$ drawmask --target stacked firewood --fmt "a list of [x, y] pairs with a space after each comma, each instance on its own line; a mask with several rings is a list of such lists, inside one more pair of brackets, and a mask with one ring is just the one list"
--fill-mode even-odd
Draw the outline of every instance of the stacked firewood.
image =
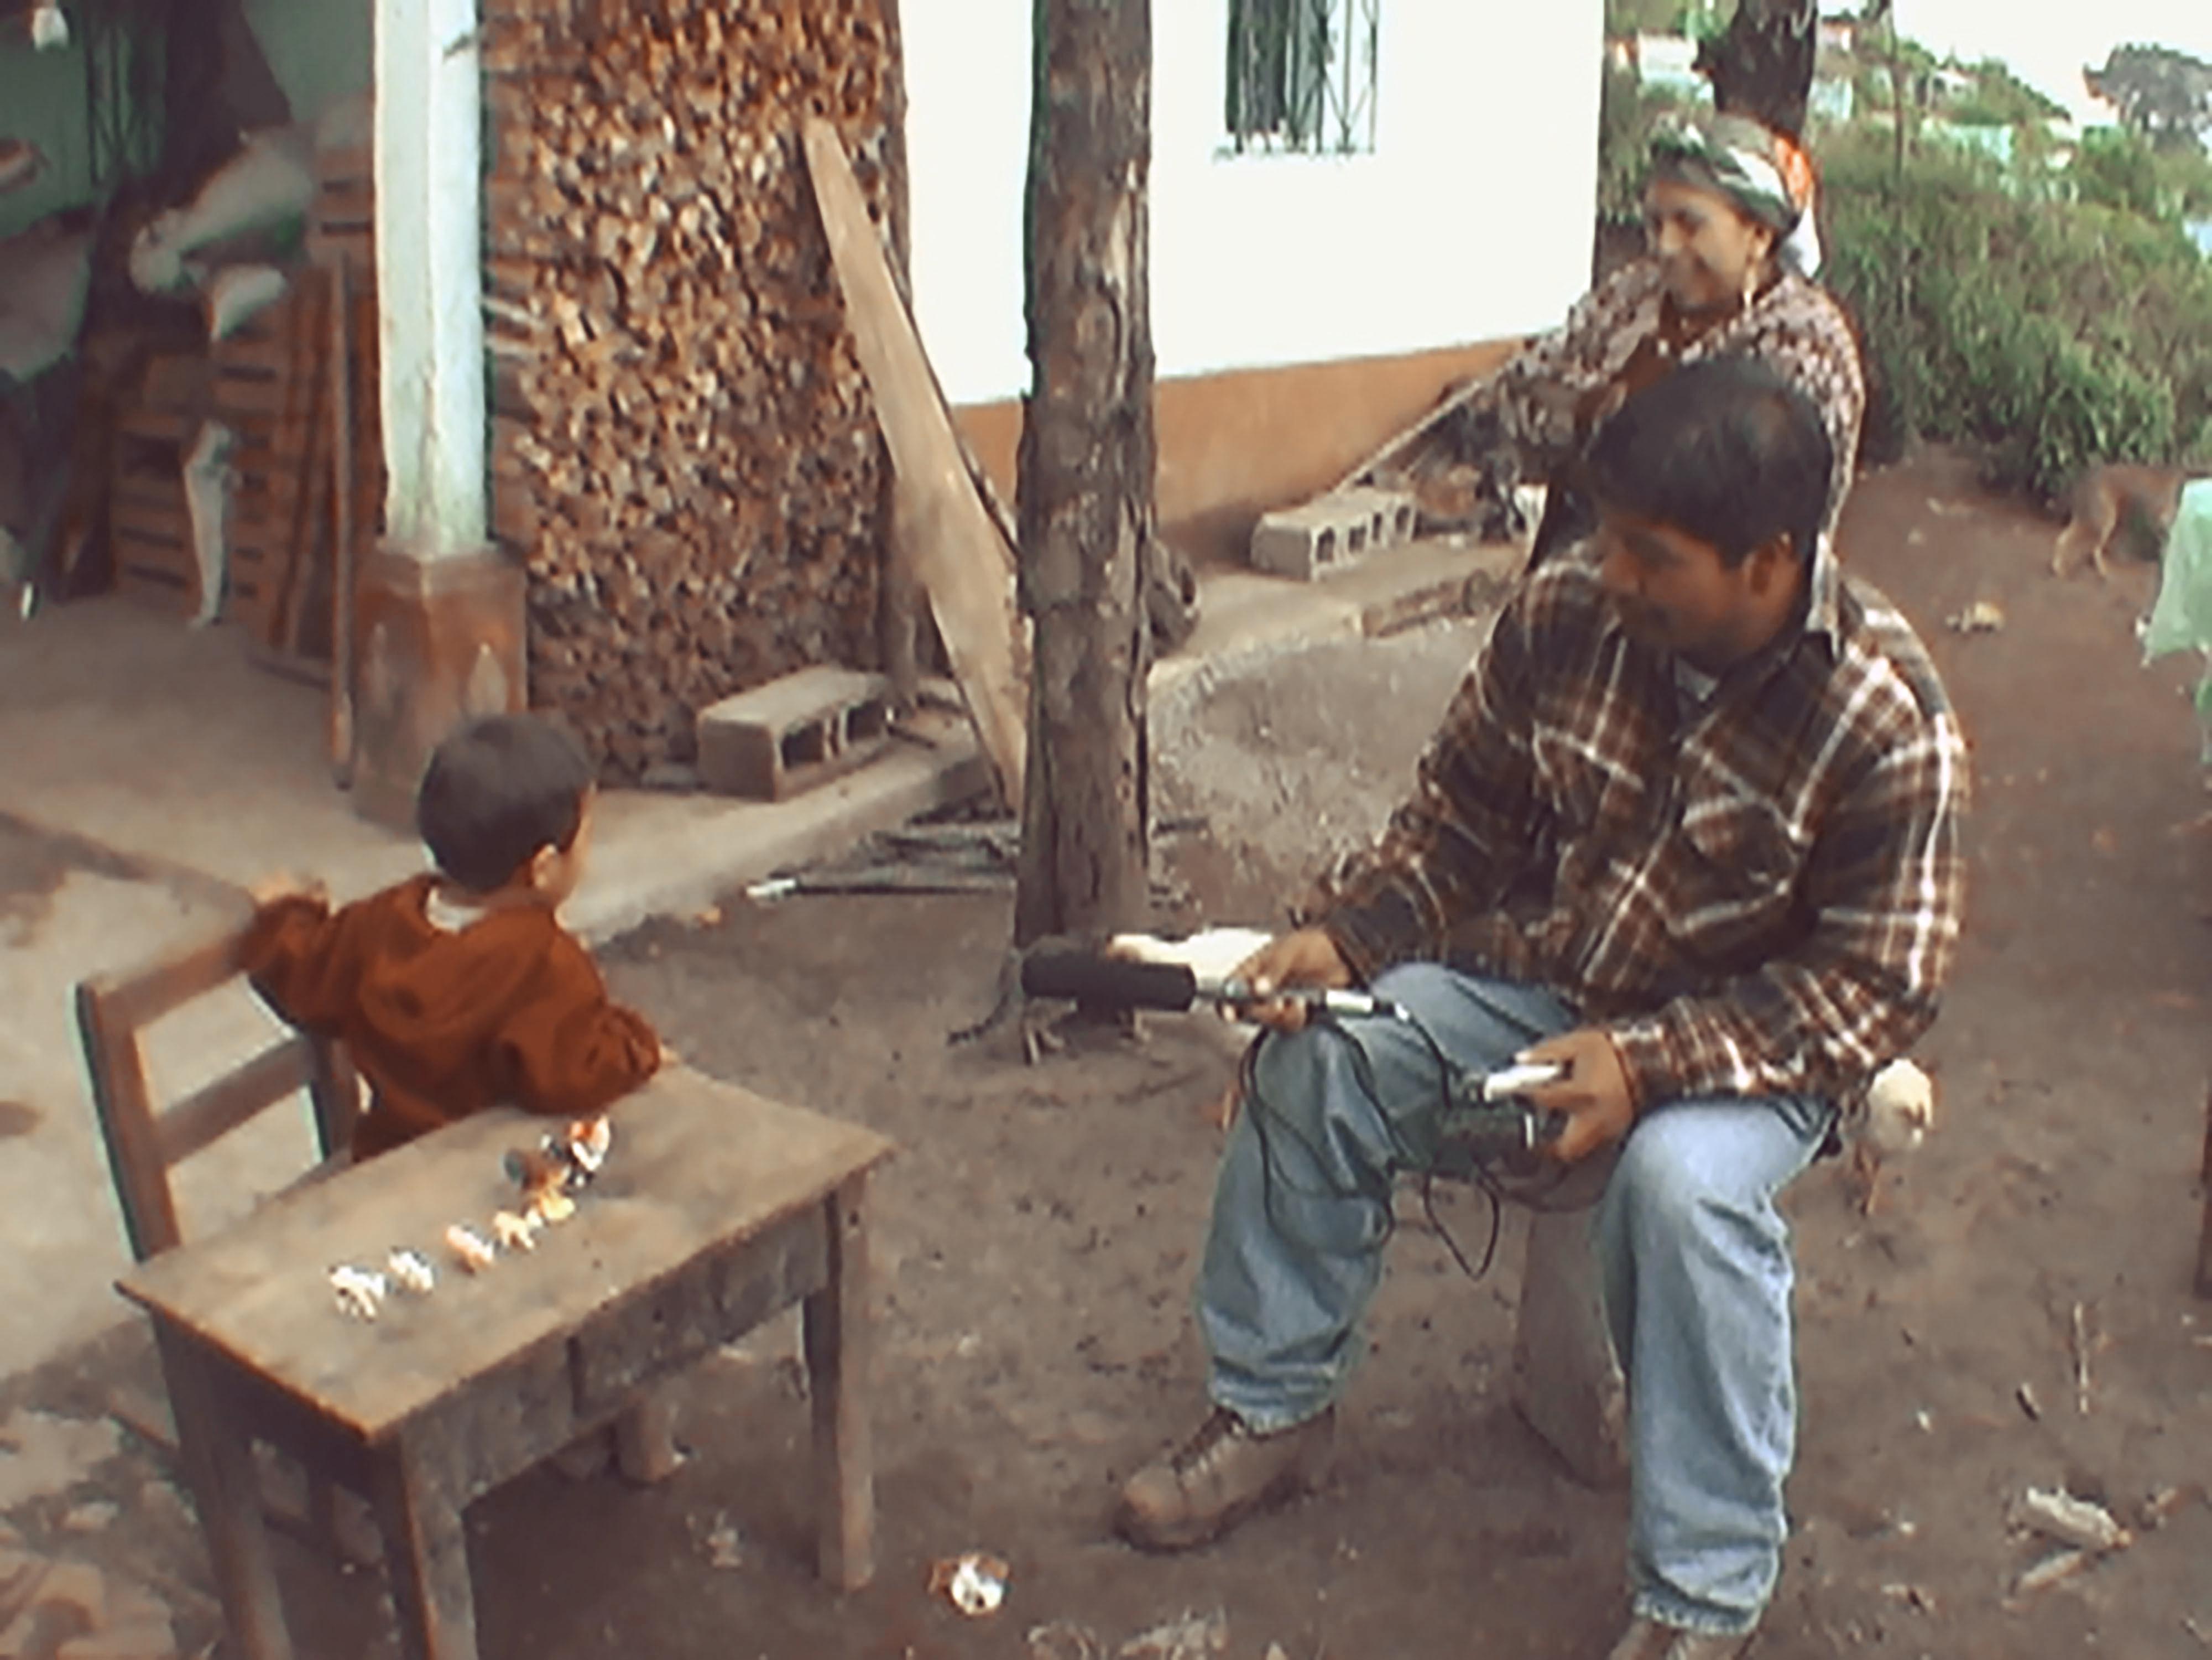
[[875, 413], [848, 334], [799, 143], [801, 119], [818, 109], [837, 126], [879, 226], [903, 222], [902, 115], [893, 0], [486, 0], [482, 50], [494, 155], [486, 200], [485, 307], [493, 384], [493, 533], [529, 570], [532, 702], [567, 715], [617, 779], [692, 758], [695, 712], [727, 695], [814, 662], [872, 666], [887, 491]]

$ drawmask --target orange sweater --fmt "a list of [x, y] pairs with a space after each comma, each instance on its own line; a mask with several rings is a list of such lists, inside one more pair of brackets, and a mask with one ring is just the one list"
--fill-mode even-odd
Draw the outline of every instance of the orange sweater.
[[651, 1077], [659, 1067], [660, 1042], [642, 1016], [613, 1003], [592, 958], [544, 908], [532, 905], [489, 912], [455, 932], [432, 924], [424, 906], [436, 879], [427, 873], [331, 912], [322, 898], [288, 897], [263, 907], [248, 936], [242, 963], [257, 989], [279, 1015], [299, 1028], [337, 1038], [372, 1089], [371, 1105], [354, 1132], [353, 1157], [364, 1159], [488, 1106], [505, 1103], [550, 1116], [576, 1117], [598, 1112]]

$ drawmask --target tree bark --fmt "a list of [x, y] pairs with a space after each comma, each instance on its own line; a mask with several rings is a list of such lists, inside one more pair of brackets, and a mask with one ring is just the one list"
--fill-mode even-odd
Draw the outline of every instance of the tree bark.
[[1148, 279], [1148, 191], [1152, 51], [1149, 0], [1035, 0], [1032, 112], [1026, 216], [1028, 350], [1034, 374], [1020, 442], [1018, 506], [1021, 604], [1034, 624], [1030, 740], [1015, 941], [1139, 926], [1149, 909], [1145, 553], [1155, 531], [1153, 385]]
[[1814, 0], [1741, 0], [1725, 31], [1700, 47], [1697, 65], [1712, 82], [1716, 107], [1720, 112], [1747, 115], [1795, 137], [1803, 133], [1815, 64], [1819, 8]]

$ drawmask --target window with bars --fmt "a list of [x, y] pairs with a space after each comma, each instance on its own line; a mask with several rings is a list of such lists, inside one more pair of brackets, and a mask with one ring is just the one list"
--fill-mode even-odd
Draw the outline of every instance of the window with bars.
[[1374, 149], [1376, 96], [1376, 52], [1381, 0], [1230, 0], [1226, 120], [1232, 150], [1352, 155]]

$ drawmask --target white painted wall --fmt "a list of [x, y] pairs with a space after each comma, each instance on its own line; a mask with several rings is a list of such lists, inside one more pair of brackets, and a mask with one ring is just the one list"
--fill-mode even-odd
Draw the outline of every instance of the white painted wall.
[[[1550, 327], [1587, 285], [1593, 228], [1602, 12], [1595, 0], [1382, 0], [1376, 150], [1351, 158], [1225, 154], [1224, 124], [1228, 0], [1154, 0], [1154, 151], [1152, 181], [1153, 334], [1162, 376], [1422, 350]], [[968, 404], [1016, 396], [1030, 384], [1023, 314], [1022, 206], [1026, 174], [1032, 0], [904, 0], [915, 304], [925, 339], [951, 402]]]

